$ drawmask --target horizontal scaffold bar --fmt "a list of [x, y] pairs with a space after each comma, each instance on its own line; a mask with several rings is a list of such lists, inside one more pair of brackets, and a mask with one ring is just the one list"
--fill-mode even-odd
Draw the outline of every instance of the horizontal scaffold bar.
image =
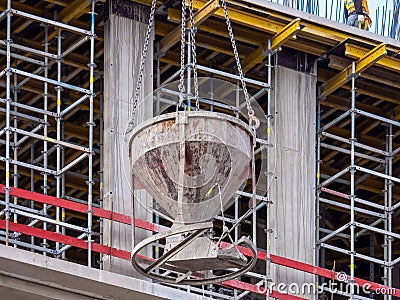
[[92, 33], [88, 30], [86, 30], [79, 28], [66, 24], [52, 20], [41, 17], [31, 14], [19, 10], [13, 9], [11, 9], [11, 12], [15, 15], [21, 16], [29, 19], [48, 24], [53, 25], [57, 27], [63, 28], [67, 30], [87, 35], [89, 35]]

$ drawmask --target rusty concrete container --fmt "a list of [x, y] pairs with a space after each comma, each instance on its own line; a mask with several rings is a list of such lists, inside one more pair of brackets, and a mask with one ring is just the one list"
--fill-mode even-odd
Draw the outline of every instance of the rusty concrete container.
[[186, 112], [169, 113], [148, 120], [135, 128], [130, 137], [130, 150], [131, 166], [135, 185], [139, 184], [146, 189], [168, 215], [178, 223], [190, 224], [210, 220], [232, 203], [234, 194], [246, 181], [250, 174], [252, 151], [252, 132], [248, 125], [234, 117], [214, 112], [194, 111]]

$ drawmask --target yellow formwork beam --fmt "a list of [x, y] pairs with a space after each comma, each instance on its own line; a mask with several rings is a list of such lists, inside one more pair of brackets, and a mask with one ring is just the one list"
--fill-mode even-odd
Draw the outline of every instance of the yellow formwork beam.
[[[291, 21], [293, 17], [287, 15], [276, 11], [266, 9], [264, 15], [262, 16], [244, 11], [237, 7], [243, 7], [247, 6], [240, 1], [231, 0], [227, 0], [228, 5], [232, 5], [229, 9], [229, 15], [232, 22], [239, 24], [271, 34], [276, 34], [284, 27], [287, 22]], [[343, 42], [349, 38], [349, 33], [338, 29], [323, 25], [317, 24], [314, 22], [302, 19], [301, 24], [305, 26], [305, 28], [301, 30], [301, 36], [310, 40], [330, 46], [335, 46], [339, 43]], [[371, 41], [360, 35], [352, 35], [352, 39], [358, 41], [362, 42]], [[207, 0], [197, 0], [192, 3], [195, 8], [200, 8]], [[220, 18], [224, 18], [224, 14], [221, 8], [213, 14]], [[399, 50], [392, 45], [388, 46], [389, 51], [394, 51]], [[319, 53], [317, 54], [321, 55], [324, 53]]]
[[[220, 8], [219, 0], [211, 0], [206, 3], [195, 13], [194, 18], [194, 26], [198, 26], [206, 20], [210, 16], [216, 11]], [[160, 41], [161, 46], [160, 51], [164, 53], [166, 52], [180, 40], [181, 36], [181, 25], [180, 25]]]
[[167, 20], [172, 22], [177, 23], [179, 24], [181, 21], [181, 10], [173, 8], [168, 8], [168, 11]]
[[356, 73], [360, 73], [362, 72], [377, 62], [387, 54], [386, 44], [382, 43], [373, 49], [362, 57], [356, 62]]
[[281, 30], [281, 31], [274, 35], [271, 41], [271, 49], [274, 51], [281, 47], [286, 41], [293, 37], [295, 40], [295, 35], [301, 28], [300, 23], [301, 19], [297, 18], [291, 22]]
[[[360, 73], [368, 68], [373, 65], [387, 54], [386, 44], [382, 43], [367, 53], [363, 56], [356, 62], [356, 66], [355, 71], [356, 73]], [[323, 98], [332, 93], [346, 83], [351, 79], [349, 75], [352, 73], [352, 65], [350, 65], [344, 69], [332, 78], [323, 84], [321, 88], [321, 93], [320, 97]]]
[[243, 71], [246, 72], [256, 65], [257, 64], [261, 62], [265, 56], [264, 53], [265, 53], [265, 49], [264, 45], [258, 48], [244, 59], [242, 62], [243, 67]]
[[[273, 35], [279, 32], [285, 25], [285, 23], [289, 22], [294, 18], [277, 11], [269, 10], [265, 10], [265, 14], [261, 16], [257, 14], [253, 14], [244, 10], [240, 9], [240, 7], [246, 7], [246, 5], [240, 1], [231, 0], [227, 0], [228, 5], [232, 5], [229, 9], [229, 14], [231, 21], [237, 24], [243, 25], [249, 28], [249, 34], [251, 34], [254, 29]], [[326, 26], [317, 24], [314, 22], [302, 20], [301, 24], [306, 27], [301, 32], [301, 36], [312, 41], [328, 46], [334, 47], [343, 42], [350, 37], [348, 32], [347, 32]], [[201, 9], [207, 2], [207, 0], [197, 0], [192, 2], [195, 9]], [[308, 46], [307, 52], [317, 55], [322, 55], [325, 51], [318, 48], [312, 49], [312, 46]], [[218, 18], [223, 19], [225, 18], [223, 10], [220, 8], [213, 14]], [[361, 35], [352, 35], [353, 40], [361, 42], [365, 42], [366, 38]], [[287, 43], [290, 43], [292, 48], [302, 50], [301, 45], [294, 44], [292, 40]], [[135, 2], [146, 3], [150, 6], [151, 0], [131, 0]], [[397, 47], [391, 45], [387, 47], [391, 51], [398, 51]], [[207, 29], [212, 33], [214, 29]]]
[[[285, 25], [278, 22], [270, 20], [264, 17], [237, 9], [232, 8], [228, 8], [229, 18], [234, 22], [242, 25], [249, 26], [254, 29], [257, 29], [271, 34], [275, 34], [281, 30]], [[192, 2], [195, 9], [199, 9], [205, 4], [207, 0], [197, 0]], [[221, 8], [215, 11], [214, 15], [220, 18], [225, 19], [225, 15], [223, 9]]]
[[[254, 14], [231, 7], [229, 10], [229, 15], [232, 22], [263, 31], [270, 34], [275, 34], [281, 31], [285, 26], [284, 22], [289, 22], [284, 20], [286, 17], [270, 11], [266, 11], [266, 15], [262, 16]], [[333, 46], [349, 37], [348, 34], [343, 33], [309, 22], [303, 20], [302, 24], [306, 26], [302, 32], [307, 32], [307, 35], [313, 35], [316, 41], [326, 42], [329, 39], [329, 44]], [[207, 0], [197, 0], [192, 3], [195, 8], [200, 8]], [[221, 18], [225, 18], [223, 10], [220, 9], [215, 12], [215, 16]], [[227, 4], [241, 4], [237, 2], [229, 0]], [[283, 21], [277, 21], [279, 17]], [[267, 16], [272, 16], [275, 18], [270, 18]]]
[[[218, 9], [220, 8], [219, 0], [210, 0], [198, 11], [195, 13], [194, 18], [194, 24], [197, 25], [201, 24]], [[189, 5], [187, 2], [187, 6]]]
[[[348, 43], [346, 43], [345, 46], [345, 55], [350, 57], [354, 59], [358, 59], [362, 57], [367, 54], [369, 50], [362, 47], [358, 46]], [[382, 67], [395, 72], [399, 72], [400, 68], [400, 60], [395, 58], [389, 57], [384, 57], [376, 63], [378, 65]]]
[[291, 22], [282, 29], [271, 38], [271, 49], [268, 49], [265, 44], [258, 48], [252, 53], [243, 60], [243, 68], [244, 72], [246, 72], [256, 65], [262, 61], [265, 56], [266, 51], [275, 51], [280, 48], [283, 44], [291, 38], [296, 38], [295, 35], [301, 29], [300, 22], [300, 17]]

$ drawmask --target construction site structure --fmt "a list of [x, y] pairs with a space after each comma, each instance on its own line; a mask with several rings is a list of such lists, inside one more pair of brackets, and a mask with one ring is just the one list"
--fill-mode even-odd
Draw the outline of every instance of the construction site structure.
[[[355, 28], [269, 1], [245, 0], [150, 1], [146, 0], [74, 1], [32, 1], [0, 0], [0, 243], [0, 289], [3, 294], [20, 299], [180, 299], [347, 299], [395, 299], [400, 296], [399, 199], [399, 103], [400, 41]], [[193, 115], [221, 114], [246, 132], [248, 100], [260, 122], [254, 142], [254, 162], [243, 187], [227, 197], [222, 213], [214, 217], [212, 226], [202, 228], [210, 240], [221, 238], [217, 244], [224, 249], [239, 243], [241, 236], [248, 236], [252, 244], [237, 246], [241, 254], [255, 264], [238, 278], [199, 285], [179, 285], [187, 276], [178, 269], [163, 269], [161, 262], [157, 267], [171, 282], [152, 281], [132, 266], [131, 251], [143, 241], [172, 229], [171, 216], [180, 209], [160, 207], [160, 201], [135, 180], [131, 167], [136, 154], [130, 153], [127, 126], [137, 130], [153, 117], [165, 119], [179, 108], [179, 84], [183, 65], [189, 75], [196, 68], [199, 78], [185, 78], [190, 86], [196, 87], [198, 110]], [[163, 242], [156, 239], [141, 249], [139, 259], [156, 262], [166, 251]], [[192, 55], [182, 63], [182, 43]], [[218, 207], [201, 213], [208, 217], [220, 213]], [[219, 199], [215, 183], [208, 193]], [[237, 63], [237, 56], [243, 65], [244, 79]], [[182, 14], [195, 12], [190, 20]], [[196, 212], [188, 222], [200, 216]]]

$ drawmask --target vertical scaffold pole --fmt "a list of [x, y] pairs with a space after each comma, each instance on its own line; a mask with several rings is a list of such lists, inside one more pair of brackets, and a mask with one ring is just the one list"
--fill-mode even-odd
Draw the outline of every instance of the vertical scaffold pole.
[[[16, 132], [14, 132], [13, 135], [13, 160], [17, 161], [18, 159], [18, 148], [19, 150], [18, 141], [18, 136]], [[18, 189], [19, 179], [18, 166], [14, 163], [13, 178], [13, 186]], [[13, 89], [14, 99], [14, 103], [18, 103], [18, 87], [17, 89], [18, 81], [17, 74], [14, 74], [14, 85]], [[17, 114], [15, 114], [13, 118], [13, 124], [14, 128], [18, 128], [18, 119]], [[13, 214], [14, 220], [13, 218], [14, 223], [18, 223], [18, 215], [19, 214], [15, 213]], [[13, 197], [13, 201], [14, 205], [18, 205], [18, 197]], [[14, 106], [14, 112], [16, 113], [17, 111], [17, 106]], [[18, 244], [14, 243], [14, 247], [16, 248]]]
[[90, 83], [89, 86], [90, 93], [89, 98], [89, 139], [89, 150], [88, 159], [89, 163], [88, 178], [88, 238], [88, 266], [91, 267], [92, 265], [92, 258], [91, 260], [92, 252], [92, 218], [93, 214], [92, 210], [93, 198], [93, 139], [94, 121], [94, 89], [94, 69], [95, 67], [94, 58], [95, 30], [94, 32], [95, 24], [95, 0], [93, 0], [91, 4], [91, 19], [90, 42], [90, 59], [89, 66], [90, 70], [89, 79]]
[[[33, 138], [31, 138], [30, 154], [31, 160], [31, 164], [33, 164], [35, 159], [35, 143]], [[31, 169], [30, 172], [31, 177], [30, 180], [30, 184], [31, 186], [30, 190], [31, 192], [35, 192], [35, 173], [33, 169]], [[31, 239], [31, 243], [32, 249], [31, 247], [31, 252], [32, 252], [36, 251], [33, 249], [35, 244], [35, 238], [32, 234]], [[34, 202], [32, 199], [30, 202], [30, 206], [33, 210], [34, 208]]]
[[251, 206], [253, 210], [252, 215], [252, 238], [254, 246], [257, 247], [257, 209], [256, 188], [256, 176], [255, 171], [256, 173], [255, 167], [256, 169], [255, 160], [255, 153], [256, 141], [255, 138], [253, 142], [252, 153], [252, 162], [251, 160], [252, 166], [252, 191]]
[[[388, 151], [390, 155], [388, 161], [388, 174], [390, 177], [393, 176], [393, 128], [392, 124], [389, 124], [389, 147]], [[393, 182], [392, 180], [388, 180], [388, 207], [390, 211], [389, 215], [388, 216], [388, 228], [389, 232], [392, 232], [392, 216], [393, 218], [392, 203]], [[389, 236], [388, 245], [388, 263], [391, 264], [392, 262], [392, 247], [393, 237]], [[393, 266], [390, 266], [388, 274], [388, 286], [392, 288], [392, 270]], [[392, 296], [389, 292], [388, 299], [391, 300]]]
[[[385, 213], [385, 218], [384, 227], [387, 232], [392, 232], [392, 190], [393, 182], [389, 179], [385, 179], [385, 207], [387, 207], [387, 211]], [[388, 124], [387, 132], [386, 137], [386, 151], [388, 152], [388, 156], [386, 158], [386, 163], [385, 172], [388, 176], [392, 176], [392, 164], [393, 156], [392, 158], [393, 146], [393, 131], [392, 124]], [[385, 234], [384, 241], [384, 259], [389, 265], [392, 261], [392, 245], [393, 237]], [[384, 284], [390, 287], [392, 286], [392, 266], [385, 266], [384, 277]], [[385, 294], [385, 300], [391, 300], [392, 298], [391, 294]]]
[[[57, 80], [59, 83], [61, 82], [62, 62], [61, 63], [62, 57], [62, 44], [61, 29], [59, 26], [58, 30], [57, 41]], [[57, 125], [57, 140], [61, 141], [61, 114], [60, 116], [61, 110], [61, 95], [62, 87], [58, 85], [56, 88], [57, 94], [56, 100], [57, 102], [57, 113], [58, 115], [56, 119], [57, 121], [56, 127]], [[59, 173], [61, 169], [61, 145], [57, 144], [56, 147], [56, 167], [57, 173]], [[56, 197], [61, 199], [61, 174], [56, 174]], [[56, 206], [56, 221], [60, 223], [60, 208]], [[60, 227], [57, 223], [56, 228], [56, 232], [60, 234]], [[56, 242], [56, 251], [58, 251], [60, 247], [59, 242]]]
[[355, 271], [355, 196], [355, 171], [356, 173], [355, 164], [355, 143], [356, 113], [355, 109], [356, 97], [356, 64], [354, 61], [352, 64], [352, 79], [351, 102], [351, 135], [350, 142], [351, 148], [350, 152], [351, 156], [350, 163], [350, 170], [351, 184], [350, 199], [351, 204], [350, 219], [351, 240], [350, 263], [350, 299], [353, 300], [355, 292], [355, 283], [354, 279]]
[[11, 84], [11, 0], [7, 0], [7, 17], [6, 52], [6, 101], [6, 124], [5, 128], [6, 132], [6, 173], [5, 192], [6, 208], [5, 206], [6, 228], [6, 245], [9, 246], [9, 230], [10, 208], [10, 135], [11, 131], [10, 124], [10, 118]]
[[266, 275], [265, 279], [266, 281], [265, 286], [267, 290], [266, 299], [269, 300], [270, 298], [269, 294], [270, 292], [269, 288], [272, 281], [271, 274], [271, 230], [270, 226], [271, 212], [271, 194], [270, 190], [272, 182], [271, 157], [271, 147], [272, 143], [271, 138], [272, 123], [271, 102], [272, 68], [272, 58], [271, 39], [268, 39], [267, 74], [267, 81], [269, 87], [267, 93], [267, 201], [266, 210], [267, 208], [266, 217], [266, 243], [267, 241], [266, 249], [267, 253], [266, 264]]
[[[99, 200], [100, 208], [104, 210], [104, 151], [104, 117], [103, 119], [104, 113], [104, 97], [103, 78], [100, 78], [99, 85], [100, 97], [99, 95], [100, 115], [99, 123], [100, 129], [100, 160], [99, 181], [100, 179], [99, 188]], [[100, 218], [99, 222], [100, 232], [100, 244], [103, 244], [104, 240], [104, 219]], [[103, 270], [104, 268], [104, 261], [103, 263], [104, 255], [100, 252], [100, 269]]]
[[[316, 180], [315, 184], [316, 190], [316, 199], [315, 218], [316, 216], [315, 223], [315, 244], [314, 265], [319, 267], [321, 263], [320, 254], [321, 248], [318, 243], [320, 236], [319, 229], [320, 231], [320, 218], [321, 220], [320, 211], [320, 189], [318, 188], [320, 184], [321, 170], [321, 135], [319, 131], [321, 126], [320, 127], [321, 109], [321, 101], [317, 99], [318, 103], [317, 110], [317, 119], [316, 130], [317, 134], [316, 137], [317, 141], [316, 154]], [[315, 299], [318, 299], [318, 292], [316, 289], [315, 294]], [[318, 276], [315, 276], [315, 283], [318, 284]]]
[[156, 97], [157, 95], [156, 104], [156, 113], [155, 111], [156, 116], [160, 115], [160, 97], [161, 97], [159, 89], [160, 89], [161, 83], [161, 63], [160, 58], [161, 60], [160, 46], [160, 42], [157, 42], [157, 58], [156, 56], [157, 64], [157, 90]]
[[[48, 184], [48, 176], [47, 172], [48, 164], [48, 144], [47, 140], [43, 140], [43, 165], [44, 169], [43, 176], [43, 194], [46, 195], [48, 194], [49, 185]], [[43, 116], [44, 120], [43, 129], [43, 133], [46, 138], [48, 134], [48, 118], [47, 114], [48, 106], [48, 84], [45, 80], [44, 84], [43, 101], [43, 108], [45, 112]], [[45, 31], [45, 35], [44, 50], [47, 54], [49, 45], [48, 42], [48, 24], [43, 24]], [[44, 77], [48, 79], [48, 58], [46, 55], [44, 58]], [[43, 213], [47, 216], [47, 204], [43, 204]], [[47, 223], [43, 221], [43, 229], [47, 231]], [[46, 247], [47, 243], [47, 239], [43, 239], [43, 247]], [[43, 255], [46, 255], [46, 252], [43, 252]]]

